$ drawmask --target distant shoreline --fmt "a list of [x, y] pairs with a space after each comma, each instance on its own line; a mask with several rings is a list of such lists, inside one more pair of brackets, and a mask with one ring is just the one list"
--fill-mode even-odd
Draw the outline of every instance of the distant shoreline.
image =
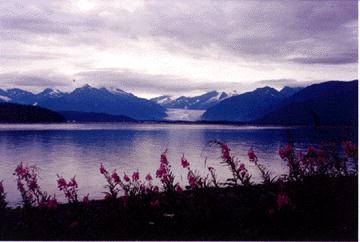
[[39, 122], [35, 123], [27, 122], [17, 122], [9, 123], [0, 121], [0, 125], [37, 125], [41, 124], [48, 125], [55, 125], [59, 124], [63, 125], [72, 124], [85, 124], [83, 125], [90, 124], [165, 124], [191, 125], [222, 125], [226, 126], [257, 127], [267, 127], [272, 128], [270, 127], [287, 128], [356, 128], [359, 126], [357, 125], [323, 125], [316, 127], [312, 125], [285, 125], [267, 124], [265, 125], [252, 123], [232, 122], [210, 121], [153, 121], [148, 120], [144, 121], [127, 121], [123, 122], [119, 121], [99, 122], [74, 122], [70, 121], [62, 122]]

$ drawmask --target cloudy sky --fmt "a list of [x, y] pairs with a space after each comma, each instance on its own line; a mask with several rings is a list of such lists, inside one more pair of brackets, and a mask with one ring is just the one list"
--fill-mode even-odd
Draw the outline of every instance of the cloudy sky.
[[357, 1], [256, 1], [156, 0], [152, 1], [128, 0], [9, 0], [0, 2], [0, 88], [18, 87], [33, 91], [38, 91], [46, 87], [51, 87], [69, 91], [86, 83], [95, 86], [117, 87], [144, 97], [150, 97], [162, 94], [179, 94], [194, 95], [213, 89], [229, 91], [234, 90], [241, 92], [267, 85], [279, 88], [285, 85], [297, 86], [327, 80], [349, 80], [357, 78], [358, 46], [358, 36]]

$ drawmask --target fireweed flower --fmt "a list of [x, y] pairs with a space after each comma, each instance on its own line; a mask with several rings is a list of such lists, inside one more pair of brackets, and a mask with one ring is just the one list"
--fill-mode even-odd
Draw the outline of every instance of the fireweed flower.
[[101, 164], [100, 169], [100, 173], [103, 174], [107, 173], [107, 171], [104, 167], [102, 163]]
[[181, 164], [183, 168], [185, 168], [189, 167], [190, 164], [189, 163], [187, 160], [186, 158], [185, 160], [184, 154], [181, 160]]
[[196, 188], [197, 184], [197, 181], [196, 176], [192, 173], [194, 172], [189, 172], [187, 176], [188, 180], [188, 182], [191, 188]]
[[239, 172], [246, 171], [247, 171], [245, 167], [245, 164], [241, 163], [240, 164], [238, 170]]
[[73, 178], [71, 178], [69, 182], [65, 182], [67, 181], [62, 177], [58, 175], [57, 174], [58, 178], [57, 182], [59, 190], [64, 192], [65, 196], [68, 200], [69, 203], [73, 203], [78, 202], [78, 185], [75, 179], [75, 175]]
[[116, 171], [115, 169], [112, 173], [111, 177], [114, 181], [116, 183], [120, 183], [120, 181], [121, 181], [119, 176], [116, 172]]
[[134, 172], [132, 175], [132, 179], [134, 182], [139, 180], [139, 177], [140, 175], [138, 171]]
[[230, 148], [226, 145], [228, 144], [222, 143], [220, 144], [221, 148], [222, 156], [221, 156], [223, 160], [231, 160], [230, 152]]
[[175, 191], [179, 193], [182, 192], [183, 192], [183, 190], [179, 184], [178, 182], [175, 186]]
[[38, 175], [37, 174], [37, 170], [38, 170], [36, 166], [24, 166], [21, 162], [16, 168], [14, 174], [17, 178], [17, 187], [20, 192], [23, 202], [24, 206], [31, 206], [35, 205], [40, 206], [43, 200], [48, 200], [49, 197], [47, 196], [46, 192], [41, 191], [40, 187], [37, 182]]
[[156, 176], [158, 179], [159, 177], [165, 191], [174, 191], [175, 187], [173, 183], [174, 183], [174, 176], [171, 171], [170, 168], [171, 167], [169, 164], [166, 154], [167, 151], [165, 151], [165, 152], [161, 154], [160, 161], [160, 166], [157, 170], [156, 172]]
[[145, 178], [148, 182], [149, 181], [153, 180], [153, 179], [150, 173], [148, 173]]
[[128, 177], [125, 173], [124, 175], [124, 180], [127, 182], [131, 181], [130, 180], [129, 175]]
[[285, 158], [289, 159], [292, 154], [294, 150], [293, 151], [293, 146], [289, 144], [287, 144], [284, 148], [280, 148], [279, 150], [279, 154], [281, 158], [281, 159], [285, 159]]
[[257, 157], [252, 147], [248, 152], [248, 156], [249, 160], [253, 162], [257, 161]]
[[168, 165], [169, 164], [166, 154], [167, 151], [165, 151], [165, 152], [161, 154], [160, 161], [162, 164]]

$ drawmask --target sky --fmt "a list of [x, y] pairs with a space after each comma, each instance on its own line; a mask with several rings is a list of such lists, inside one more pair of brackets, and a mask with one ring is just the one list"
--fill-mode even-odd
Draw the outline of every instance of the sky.
[[48, 87], [68, 91], [87, 83], [96, 87], [116, 87], [143, 97], [152, 97], [165, 94], [174, 95], [196, 95], [211, 90], [244, 92], [268, 85], [279, 89], [284, 86], [303, 86], [328, 80], [348, 80], [357, 79], [358, 67], [358, 2], [349, 0], [335, 1], [293, 1], [289, 0], [269, 1], [250, 0], [246, 1], [184, 0], [66, 0], [9, 0], [0, 2], [0, 88], [10, 88], [17, 87], [36, 92]]

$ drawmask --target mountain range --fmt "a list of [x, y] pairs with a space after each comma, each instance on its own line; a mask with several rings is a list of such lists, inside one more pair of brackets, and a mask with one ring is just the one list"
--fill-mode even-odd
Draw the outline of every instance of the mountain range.
[[157, 103], [165, 108], [180, 109], [203, 110], [205, 110], [230, 97], [236, 95], [236, 92], [230, 93], [221, 92], [215, 91], [211, 91], [204, 94], [197, 96], [191, 97], [181, 96], [177, 98], [173, 98], [168, 95], [161, 96], [150, 99], [152, 101]]
[[211, 107], [203, 114], [202, 119], [208, 121], [234, 121], [247, 122], [261, 118], [264, 114], [273, 110], [284, 100], [288, 97], [301, 90], [301, 88], [296, 88], [284, 87], [280, 92], [275, 89], [267, 86], [262, 88], [258, 88], [252, 92], [248, 92], [228, 98]]
[[239, 94], [212, 91], [195, 97], [185, 97], [173, 98], [169, 96], [162, 96], [149, 100], [141, 98], [120, 89], [96, 88], [86, 85], [68, 93], [48, 88], [36, 94], [16, 88], [5, 90], [0, 89], [0, 102], [7, 103], [15, 103], [42, 107], [61, 113], [67, 120], [81, 122], [132, 122], [136, 120], [181, 120], [185, 117], [192, 121], [221, 122], [237, 122], [264, 125], [349, 125], [357, 125], [358, 101], [358, 80], [352, 81], [331, 81], [312, 85], [302, 88], [285, 87], [279, 91], [271, 87], [258, 88], [253, 91]]
[[32, 93], [21, 89], [16, 89], [0, 90], [0, 101], [17, 103], [22, 104], [35, 105], [57, 111], [92, 112], [127, 116], [134, 119], [141, 120], [161, 120], [166, 116], [165, 109], [159, 105], [146, 99], [137, 97], [120, 89], [94, 88], [89, 85], [85, 85], [69, 93], [62, 92], [58, 90], [50, 89], [49, 88], [37, 94]]
[[209, 121], [233, 121], [264, 125], [313, 125], [317, 126], [326, 125], [357, 125], [358, 119], [358, 80], [348, 82], [338, 81], [330, 81], [311, 85], [302, 89], [293, 89], [286, 87], [280, 91], [278, 91], [270, 87], [259, 88], [251, 92], [244, 93], [227, 99], [210, 108], [203, 114], [202, 119]]
[[272, 110], [255, 122], [261, 124], [292, 125], [312, 125], [316, 126], [327, 125], [358, 125], [358, 80], [347, 82], [331, 81], [318, 84], [314, 84], [305, 88], [284, 100], [277, 108]]

